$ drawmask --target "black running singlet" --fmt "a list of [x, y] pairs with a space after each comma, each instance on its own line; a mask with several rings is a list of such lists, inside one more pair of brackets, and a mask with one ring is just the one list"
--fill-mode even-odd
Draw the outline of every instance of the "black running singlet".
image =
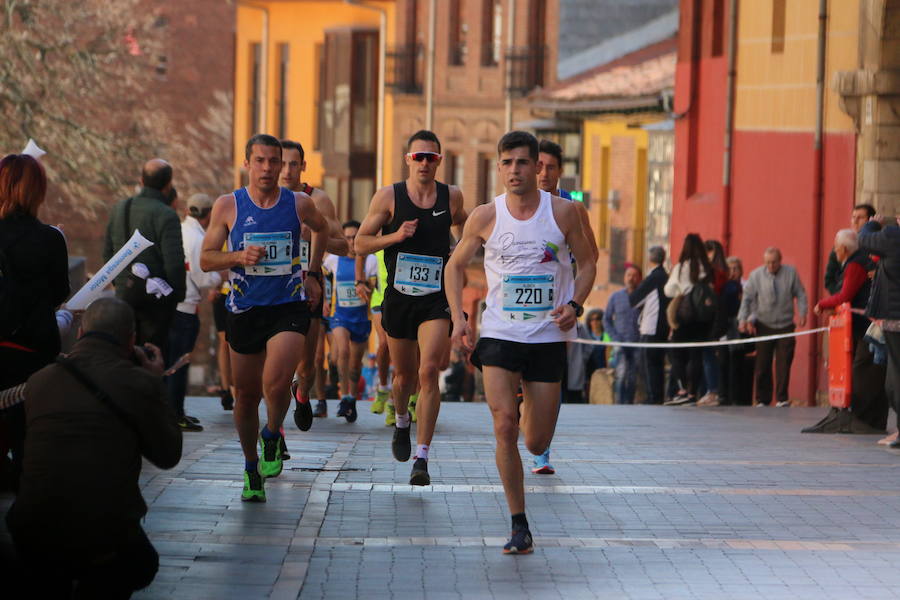
[[[436, 182], [436, 200], [434, 206], [427, 209], [419, 208], [410, 200], [405, 182], [393, 183], [394, 197], [393, 219], [382, 227], [382, 235], [392, 234], [398, 230], [403, 222], [418, 219], [417, 227], [414, 235], [397, 244], [384, 248], [384, 260], [388, 274], [388, 288], [394, 288], [398, 257], [402, 253], [408, 255], [420, 255], [440, 258], [439, 264], [435, 261], [435, 268], [441, 269], [439, 274], [416, 269], [418, 263], [405, 260], [401, 266], [410, 265], [411, 273], [402, 272], [401, 281], [409, 282], [410, 291], [419, 278], [427, 287], [430, 279], [432, 284], [436, 284], [435, 275], [440, 278], [440, 291], [443, 292], [443, 270], [449, 258], [450, 248], [450, 230], [452, 222], [449, 187], [444, 183]], [[415, 297], [421, 294], [411, 293]]]

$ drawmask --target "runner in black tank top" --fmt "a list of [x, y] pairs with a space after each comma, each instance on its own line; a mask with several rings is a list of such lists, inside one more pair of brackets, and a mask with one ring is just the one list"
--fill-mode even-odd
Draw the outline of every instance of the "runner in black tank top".
[[450, 314], [443, 283], [444, 268], [449, 257], [451, 226], [462, 226], [466, 217], [461, 193], [458, 188], [435, 181], [435, 174], [441, 162], [440, 144], [433, 132], [419, 131], [409, 139], [405, 160], [410, 172], [407, 180], [378, 190], [373, 198], [368, 215], [360, 227], [355, 243], [358, 255], [367, 254], [383, 249], [388, 275], [388, 283], [382, 306], [382, 325], [387, 335], [390, 354], [395, 369], [392, 392], [397, 421], [391, 450], [398, 461], [408, 461], [411, 455], [409, 398], [419, 384], [416, 458], [410, 478], [410, 485], [429, 485], [430, 479], [427, 467], [428, 452], [434, 432], [440, 401], [438, 377], [449, 358]]
[[[399, 243], [385, 248], [384, 253], [385, 264], [388, 272], [388, 283], [387, 294], [400, 294], [394, 287], [398, 253], [401, 252], [442, 258], [442, 266], [446, 265], [450, 252], [450, 241], [449, 234], [452, 222], [450, 207], [450, 194], [448, 185], [436, 181], [436, 201], [432, 208], [424, 209], [413, 204], [408, 195], [406, 181], [393, 184], [394, 198], [394, 218], [382, 227], [382, 235], [388, 235], [397, 231], [404, 221], [419, 219], [415, 234]], [[443, 290], [443, 267], [439, 276], [442, 290], [434, 295], [446, 299]], [[414, 297], [433, 300], [430, 296]]]

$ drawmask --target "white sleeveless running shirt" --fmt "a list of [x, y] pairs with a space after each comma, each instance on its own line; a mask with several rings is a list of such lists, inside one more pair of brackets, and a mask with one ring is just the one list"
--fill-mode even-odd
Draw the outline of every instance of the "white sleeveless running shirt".
[[540, 204], [534, 215], [527, 220], [518, 220], [511, 215], [507, 207], [505, 194], [498, 196], [493, 202], [496, 216], [494, 228], [484, 246], [485, 252], [484, 264], [488, 288], [480, 335], [484, 337], [527, 343], [542, 343], [574, 340], [576, 336], [575, 328], [563, 333], [549, 315], [552, 310], [572, 300], [574, 293], [574, 282], [569, 248], [553, 214], [551, 194], [540, 189]]

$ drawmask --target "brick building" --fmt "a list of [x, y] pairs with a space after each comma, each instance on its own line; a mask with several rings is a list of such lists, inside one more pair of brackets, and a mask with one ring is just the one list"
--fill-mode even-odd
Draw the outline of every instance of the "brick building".
[[[888, 215], [900, 208], [900, 147], [898, 137], [900, 4], [892, 0], [761, 0], [755, 3], [717, 0], [682, 0], [676, 85], [676, 154], [672, 246], [677, 251], [688, 231], [721, 240], [729, 253], [743, 258], [746, 271], [760, 265], [765, 247], [780, 246], [786, 263], [795, 265], [808, 293], [811, 309], [824, 294], [823, 270], [836, 230], [847, 226], [853, 204], [869, 202]], [[825, 386], [822, 348], [811, 335], [797, 342], [790, 396], [805, 404], [815, 404]], [[807, 320], [816, 325], [812, 313]]]

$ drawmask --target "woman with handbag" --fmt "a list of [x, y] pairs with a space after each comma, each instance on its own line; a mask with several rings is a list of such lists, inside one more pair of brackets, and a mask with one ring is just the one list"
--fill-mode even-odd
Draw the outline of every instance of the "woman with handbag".
[[[673, 299], [669, 306], [667, 314], [669, 318], [673, 342], [701, 342], [709, 340], [717, 311], [717, 298], [712, 285], [713, 270], [706, 253], [703, 241], [697, 233], [690, 233], [685, 238], [678, 263], [673, 268], [664, 289], [665, 296]], [[698, 387], [703, 375], [703, 347], [673, 349], [670, 358], [679, 389], [678, 395], [664, 405], [696, 405]]]

